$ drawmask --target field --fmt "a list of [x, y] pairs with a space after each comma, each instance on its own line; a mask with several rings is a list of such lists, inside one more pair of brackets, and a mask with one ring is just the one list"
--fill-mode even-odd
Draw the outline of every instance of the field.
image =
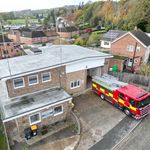
[[[7, 23], [17, 25], [24, 25], [25, 23], [25, 19], [15, 19], [13, 20], [7, 20]], [[29, 19], [29, 23], [37, 22], [36, 23], [39, 21], [36, 19]]]

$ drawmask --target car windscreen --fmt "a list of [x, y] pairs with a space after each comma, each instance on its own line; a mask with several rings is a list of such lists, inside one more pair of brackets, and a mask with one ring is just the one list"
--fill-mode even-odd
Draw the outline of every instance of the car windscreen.
[[136, 105], [138, 108], [142, 108], [149, 104], [150, 104], [150, 96], [146, 98], [145, 99], [140, 101], [136, 103]]

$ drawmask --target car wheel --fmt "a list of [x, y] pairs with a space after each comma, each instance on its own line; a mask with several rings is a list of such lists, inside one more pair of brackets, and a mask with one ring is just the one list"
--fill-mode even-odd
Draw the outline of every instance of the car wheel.
[[129, 109], [125, 108], [124, 111], [124, 112], [127, 116], [131, 116], [131, 113]]
[[102, 94], [100, 94], [100, 97], [103, 101], [105, 98], [106, 97]]

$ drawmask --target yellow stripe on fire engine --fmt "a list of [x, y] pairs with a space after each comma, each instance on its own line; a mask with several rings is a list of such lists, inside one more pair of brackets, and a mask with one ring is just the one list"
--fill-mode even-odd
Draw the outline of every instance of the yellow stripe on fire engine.
[[119, 99], [118, 103], [119, 102], [122, 104], [124, 104], [124, 100], [123, 100], [119, 98]]
[[106, 91], [102, 88], [99, 89], [103, 92]]
[[112, 97], [113, 97], [113, 94], [109, 93], [109, 96]]
[[97, 86], [96, 84], [92, 84], [92, 85], [95, 89]]
[[131, 105], [130, 104], [129, 108], [134, 111], [136, 111], [136, 108]]

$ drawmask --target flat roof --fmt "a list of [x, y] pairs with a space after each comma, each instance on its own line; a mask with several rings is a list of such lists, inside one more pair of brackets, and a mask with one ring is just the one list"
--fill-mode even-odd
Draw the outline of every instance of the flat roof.
[[3, 110], [3, 120], [10, 120], [14, 118], [15, 116], [16, 118], [19, 117], [21, 115], [29, 113], [27, 114], [29, 114], [34, 111], [36, 112], [37, 110], [45, 107], [51, 105], [58, 103], [62, 103], [64, 101], [68, 101], [72, 99], [72, 97], [66, 92], [62, 89], [56, 88], [55, 89], [51, 89], [44, 91], [43, 91], [25, 96], [12, 99], [11, 100], [9, 103], [4, 105]]
[[[38, 47], [42, 50], [42, 54], [34, 55], [28, 55], [11, 58], [2, 60], [0, 60], [0, 79], [12, 76], [16, 76], [22, 74], [39, 70], [44, 69], [46, 69], [58, 66], [62, 64], [62, 65], [66, 65], [68, 63], [75, 62], [80, 60], [93, 58], [97, 57], [102, 58], [108, 58], [113, 57], [109, 54], [108, 54], [100, 52], [83, 47], [75, 45], [54, 45], [50, 46]], [[9, 69], [8, 65], [9, 67], [10, 65], [10, 71]], [[11, 76], [10, 74], [11, 72]]]

